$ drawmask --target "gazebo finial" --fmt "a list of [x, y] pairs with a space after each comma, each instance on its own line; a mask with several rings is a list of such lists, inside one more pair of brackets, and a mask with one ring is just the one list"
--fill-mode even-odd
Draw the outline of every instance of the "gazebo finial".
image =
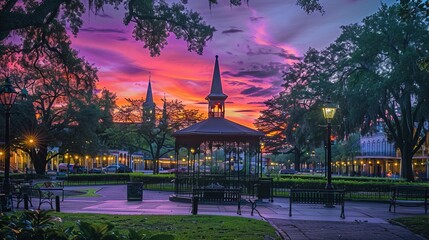
[[209, 118], [214, 117], [224, 117], [225, 109], [225, 100], [228, 96], [223, 93], [220, 72], [219, 64], [218, 59], [218, 55], [216, 55], [214, 70], [211, 86], [211, 90], [209, 95], [205, 99], [208, 100], [208, 114]]

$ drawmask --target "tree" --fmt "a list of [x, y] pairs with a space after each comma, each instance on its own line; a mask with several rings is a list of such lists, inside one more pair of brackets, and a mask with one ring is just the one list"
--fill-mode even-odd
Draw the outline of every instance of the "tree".
[[115, 122], [136, 123], [141, 121], [143, 113], [142, 105], [144, 101], [144, 99], [143, 98], [135, 100], [127, 98], [126, 97], [127, 104], [116, 107], [115, 111], [116, 111], [115, 115], [113, 116], [115, 117], [114, 122]]
[[47, 161], [47, 145], [57, 145], [56, 137], [74, 121], [74, 116], [68, 114], [68, 108], [73, 99], [79, 99], [83, 100], [92, 94], [97, 80], [96, 70], [88, 63], [84, 59], [77, 56], [77, 52], [70, 48], [70, 42], [65, 30], [60, 23], [54, 21], [48, 26], [43, 26], [39, 28], [29, 28], [21, 33], [24, 40], [25, 51], [15, 51], [14, 47], [8, 48], [0, 58], [0, 74], [3, 78], [8, 77], [12, 79], [14, 86], [21, 89], [26, 88], [29, 93], [28, 101], [33, 105], [33, 111], [28, 111], [34, 113], [32, 119], [29, 123], [31, 128], [25, 131], [37, 133], [39, 139], [37, 139], [39, 150], [32, 160], [37, 173], [43, 175]]
[[180, 101], [176, 100], [169, 102], [164, 99], [164, 103], [162, 111], [158, 111], [157, 122], [143, 122], [140, 129], [143, 142], [143, 150], [151, 155], [153, 161], [154, 173], [159, 173], [159, 159], [174, 150], [174, 140], [171, 135], [175, 131], [189, 126], [203, 119], [203, 115], [197, 111], [199, 110], [185, 109], [185, 105]]
[[313, 49], [310, 49], [301, 61], [294, 63], [285, 73], [283, 77], [284, 79], [283, 89], [280, 94], [265, 102], [267, 109], [262, 111], [255, 124], [260, 131], [264, 132], [266, 136], [265, 140], [269, 150], [273, 152], [291, 153], [295, 152], [295, 169], [299, 171], [301, 157], [305, 152], [309, 152], [316, 147], [321, 145], [325, 136], [320, 124], [324, 123], [321, 112], [322, 99], [325, 94], [325, 83], [318, 82], [322, 62], [320, 53]]
[[76, 99], [74, 99], [69, 105], [67, 116], [73, 116], [74, 121], [70, 123], [68, 127], [63, 130], [62, 136], [56, 139], [61, 139], [61, 145], [62, 153], [72, 153], [84, 156], [96, 156], [103, 148], [98, 136], [97, 131], [101, 117], [101, 112], [99, 107], [95, 101], [86, 102]]
[[143, 145], [139, 130], [141, 121], [142, 111], [141, 107], [144, 100], [142, 99], [135, 100], [126, 98], [127, 104], [120, 106], [116, 106], [112, 112], [114, 121], [114, 123], [101, 134], [104, 139], [109, 149], [119, 149], [124, 150], [129, 152], [129, 156], [133, 155], [132, 154], [141, 150]]
[[400, 4], [400, 9], [399, 14], [402, 18], [406, 19], [410, 19], [414, 16], [418, 14], [423, 15], [425, 20], [429, 20], [429, 1], [427, 0], [399, 0]]
[[[400, 0], [400, 9], [399, 14], [404, 20], [408, 20], [417, 15], [423, 16], [423, 20], [427, 23], [429, 23], [429, 1], [427, 0]], [[419, 59], [417, 63], [418, 65], [421, 69], [429, 72], [429, 58], [428, 56], [424, 56]]]
[[[213, 27], [206, 24], [198, 13], [185, 9], [186, 0], [181, 0], [181, 3], [174, 3], [170, 5], [163, 0], [90, 0], [87, 7], [95, 14], [102, 12], [104, 5], [111, 5], [118, 9], [120, 7], [125, 8], [124, 25], [134, 24], [133, 36], [136, 40], [144, 42], [144, 47], [149, 49], [152, 56], [159, 55], [161, 50], [167, 43], [167, 39], [170, 33], [174, 33], [178, 39], [183, 39], [187, 42], [189, 51], [194, 51], [201, 54], [207, 41], [211, 39], [215, 30]], [[83, 22], [81, 17], [86, 11], [83, 0], [44, 0], [26, 1], [22, 2], [15, 0], [6, 0], [1, 4], [0, 15], [0, 41], [7, 39], [13, 32], [17, 33], [25, 31], [29, 28], [40, 28], [56, 21], [61, 23], [63, 27], [69, 25], [72, 33], [76, 35]], [[303, 8], [307, 13], [315, 11], [324, 11], [317, 0], [300, 0], [296, 3]], [[231, 5], [238, 6], [242, 4], [240, 0], [230, 0]], [[210, 6], [218, 1], [209, 0]]]
[[[428, 121], [428, 113], [429, 103], [427, 99], [429, 88], [428, 81], [429, 73], [417, 67], [417, 61], [425, 56], [426, 49], [429, 49], [429, 35], [424, 15], [414, 14], [404, 19], [399, 15], [400, 5], [389, 6], [383, 5], [377, 13], [364, 19], [361, 24], [354, 24], [344, 27], [341, 35], [335, 42], [321, 52], [311, 49], [305, 54], [304, 59], [287, 71], [285, 75], [285, 98], [298, 99], [301, 104], [304, 99], [313, 100], [308, 109], [320, 109], [322, 102], [329, 93], [335, 102], [339, 103], [340, 109], [334, 121], [345, 118], [351, 130], [359, 130], [362, 134], [372, 131], [378, 121], [383, 121], [389, 138], [393, 140], [401, 153], [402, 175], [408, 180], [413, 180], [412, 159], [414, 155], [425, 141], [427, 131], [424, 127], [424, 123]], [[288, 109], [285, 116], [293, 114], [294, 109]], [[338, 135], [350, 131], [345, 129], [339, 129]], [[287, 109], [287, 104], [283, 103], [282, 108]], [[299, 115], [301, 119], [305, 119], [305, 115]], [[302, 122], [299, 127], [303, 126]]]
[[377, 13], [364, 19], [362, 24], [355, 24], [343, 27], [343, 33], [327, 50], [337, 71], [331, 71], [330, 80], [336, 82], [336, 87], [342, 91], [336, 93], [338, 98], [343, 105], [342, 109], [348, 109], [348, 117], [357, 128], [368, 131], [380, 120], [384, 122], [387, 133], [394, 142], [401, 153], [402, 175], [409, 181], [413, 181], [412, 162], [414, 154], [419, 150], [426, 139], [427, 129], [424, 128], [424, 123], [428, 121], [428, 114], [429, 102], [427, 98], [429, 93], [429, 73], [416, 67], [416, 60], [424, 56], [426, 51], [429, 47], [429, 33], [421, 15], [413, 15], [402, 21], [398, 15], [400, 7], [396, 5], [389, 7], [383, 5]]
[[135, 100], [131, 99], [125, 99], [129, 103], [122, 106], [118, 107], [114, 114], [114, 118], [121, 121], [117, 122], [103, 134], [108, 146], [111, 148], [126, 150], [132, 153], [142, 150], [150, 155], [153, 161], [154, 173], [158, 173], [158, 162], [159, 158], [164, 157], [174, 149], [174, 140], [171, 135], [172, 132], [191, 125], [203, 119], [203, 115], [198, 110], [192, 109], [187, 109], [181, 101], [175, 100], [169, 102], [164, 99], [164, 105], [162, 109], [157, 109], [157, 114], [155, 122], [147, 121], [141, 122], [143, 112], [141, 107], [144, 100], [142, 99]]

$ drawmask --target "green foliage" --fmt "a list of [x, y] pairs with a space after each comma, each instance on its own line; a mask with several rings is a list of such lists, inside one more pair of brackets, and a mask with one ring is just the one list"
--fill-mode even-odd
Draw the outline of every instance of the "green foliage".
[[[234, 216], [192, 215], [124, 215], [98, 214], [74, 213], [53, 213], [57, 216], [61, 217], [64, 221], [61, 225], [66, 227], [71, 226], [78, 220], [93, 223], [100, 223], [109, 222], [115, 225], [115, 229], [117, 229], [117, 235], [125, 236], [123, 239], [196, 239], [241, 239], [246, 240], [269, 239], [279, 239], [275, 232], [274, 228], [268, 223], [264, 221], [253, 219]], [[135, 232], [139, 234], [145, 234], [147, 238], [135, 237]], [[128, 229], [133, 229], [136, 231], [131, 233]]]
[[429, 1], [427, 0], [399, 0], [401, 6], [399, 15], [406, 20], [412, 18], [412, 16], [417, 14], [421, 14], [425, 16], [426, 21], [429, 20]]
[[83, 183], [91, 184], [112, 183], [116, 183], [116, 184], [120, 183], [122, 184], [128, 182], [130, 179], [130, 174], [128, 173], [116, 173], [114, 174], [69, 174], [67, 178], [66, 184]]
[[114, 227], [114, 225], [110, 223], [106, 222], [107, 223], [92, 223], [81, 221], [77, 221], [76, 225], [77, 225], [78, 229], [74, 231], [70, 232], [75, 236], [71, 239], [78, 240], [89, 240], [93, 239], [108, 240], [118, 239], [118, 237], [112, 231]]
[[146, 184], [153, 183], [167, 183], [172, 181], [175, 177], [175, 175], [173, 174], [145, 174], [147, 175], [140, 173], [133, 173], [131, 174], [130, 175], [130, 181], [133, 182], [142, 182]]
[[162, 239], [171, 240], [175, 239], [173, 235], [169, 234], [163, 234], [159, 233], [155, 234], [148, 230], [143, 229], [138, 231], [132, 229], [128, 229], [128, 233], [113, 230], [115, 225], [109, 222], [100, 222], [76, 221], [77, 229], [73, 226], [64, 227], [61, 218], [53, 216], [50, 211], [37, 211], [30, 211], [18, 212], [11, 214], [5, 214], [0, 217], [0, 234], [4, 239], [11, 240], [43, 239], [50, 240], [136, 240], [155, 240]]
[[61, 219], [51, 216], [48, 211], [37, 211], [26, 211], [21, 213], [9, 214], [4, 214], [0, 219], [0, 235], [3, 236], [3, 239], [13, 240], [28, 239], [67, 239], [64, 233], [59, 229], [54, 227], [56, 222], [62, 221]]

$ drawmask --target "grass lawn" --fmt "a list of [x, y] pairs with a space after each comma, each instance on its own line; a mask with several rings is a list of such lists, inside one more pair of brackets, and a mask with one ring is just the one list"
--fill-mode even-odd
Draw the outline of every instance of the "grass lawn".
[[65, 195], [67, 198], [80, 197], [100, 197], [100, 195], [96, 192], [101, 188], [85, 188], [87, 189], [73, 190], [67, 190], [65, 191]]
[[420, 235], [427, 239], [429, 239], [429, 216], [415, 216], [417, 217], [412, 217], [396, 218], [392, 220], [398, 222], [405, 226], [410, 230], [415, 233]]
[[120, 215], [96, 214], [68, 213], [55, 213], [51, 214], [62, 218], [65, 227], [73, 226], [77, 220], [94, 223], [105, 222], [110, 222], [114, 224], [116, 230], [122, 230], [127, 233], [127, 229], [131, 228], [135, 230], [146, 229], [154, 233], [166, 233], [173, 234], [176, 239], [214, 239], [218, 240], [225, 239], [241, 239], [246, 240], [255, 239], [281, 239], [276, 235], [275, 230], [271, 225], [263, 221], [247, 218], [240, 217], [218, 216], [196, 215], [198, 216], [186, 215], [183, 216], [179, 215]]

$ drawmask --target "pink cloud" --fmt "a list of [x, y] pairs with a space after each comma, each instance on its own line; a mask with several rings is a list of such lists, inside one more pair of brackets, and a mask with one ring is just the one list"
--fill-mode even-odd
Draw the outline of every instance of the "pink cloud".
[[159, 57], [152, 58], [141, 42], [136, 42], [132, 37], [132, 26], [124, 26], [122, 22], [123, 13], [107, 6], [102, 16], [88, 15], [84, 21], [84, 26], [77, 38], [72, 39], [74, 48], [79, 49], [80, 55], [99, 68], [99, 88], [105, 87], [116, 93], [122, 104], [125, 97], [137, 99], [145, 96], [150, 72], [155, 103], [161, 106], [164, 95], [170, 100], [178, 99], [182, 101], [190, 108], [195, 108], [206, 114], [207, 106], [201, 103], [208, 94], [212, 77], [215, 55], [219, 55], [224, 91], [228, 96], [226, 108], [227, 118], [250, 127], [264, 107], [261, 103], [274, 95], [281, 89], [281, 75], [286, 66], [301, 56], [310, 46], [320, 48], [325, 47], [337, 37], [340, 32], [339, 26], [359, 21], [364, 17], [375, 12], [379, 6], [379, 1], [353, 1], [333, 0], [325, 3], [326, 13], [323, 17], [319, 14], [307, 15], [291, 1], [278, 0], [250, 1], [250, 6], [232, 7], [224, 3], [216, 5], [210, 10], [206, 1], [189, 1], [188, 7], [201, 13], [206, 22], [215, 26], [217, 30], [212, 41], [208, 42], [202, 56], [187, 51], [186, 43], [171, 36], [167, 45]]

